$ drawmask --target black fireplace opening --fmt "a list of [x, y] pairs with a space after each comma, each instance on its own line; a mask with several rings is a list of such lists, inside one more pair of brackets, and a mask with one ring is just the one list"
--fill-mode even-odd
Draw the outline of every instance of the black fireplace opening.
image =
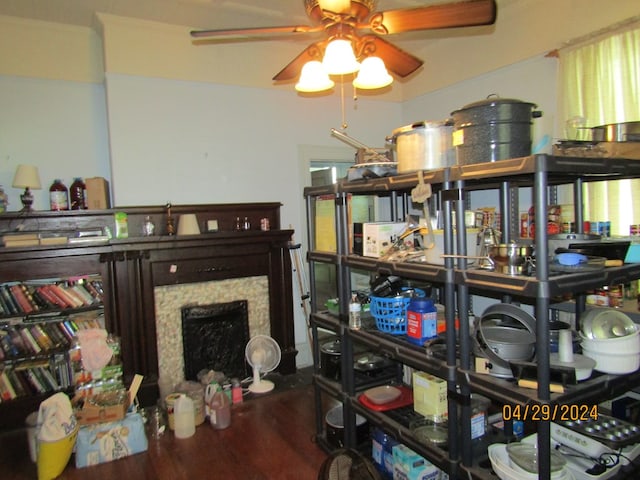
[[217, 372], [222, 372], [228, 377], [243, 379], [248, 376], [248, 368], [245, 358], [245, 347], [249, 339], [248, 301], [244, 300], [200, 306], [186, 306], [181, 309], [184, 364], [184, 372], [186, 380], [198, 381], [197, 374], [203, 370], [213, 370]]

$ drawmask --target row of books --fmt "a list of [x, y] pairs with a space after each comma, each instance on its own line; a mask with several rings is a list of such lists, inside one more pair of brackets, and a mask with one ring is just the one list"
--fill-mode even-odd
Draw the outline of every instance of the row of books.
[[63, 350], [68, 351], [73, 342], [76, 332], [81, 329], [104, 328], [104, 316], [102, 311], [97, 311], [89, 315], [78, 315], [53, 319], [36, 323], [32, 322], [24, 322], [17, 324], [7, 324], [0, 327], [0, 361], [43, 355], [49, 355], [57, 351]]
[[39, 395], [66, 389], [71, 386], [71, 376], [69, 370], [69, 364], [64, 354], [60, 354], [53, 357], [50, 362], [44, 362], [29, 364], [22, 364], [18, 367], [5, 367], [0, 373], [0, 401], [5, 402], [21, 397]]
[[75, 309], [94, 305], [102, 303], [104, 293], [101, 278], [96, 276], [44, 282], [7, 283], [0, 285], [0, 315], [7, 316], [25, 316], [53, 310]]

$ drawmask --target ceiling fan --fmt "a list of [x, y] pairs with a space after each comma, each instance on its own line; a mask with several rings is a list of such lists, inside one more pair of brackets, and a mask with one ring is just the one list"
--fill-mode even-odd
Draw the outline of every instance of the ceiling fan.
[[191, 36], [197, 39], [226, 39], [255, 37], [293, 33], [298, 34], [310, 34], [325, 31], [326, 38], [310, 45], [278, 73], [272, 79], [283, 82], [295, 79], [308, 61], [321, 60], [327, 44], [332, 40], [340, 38], [350, 40], [358, 60], [370, 56], [380, 57], [388, 69], [397, 76], [403, 78], [417, 70], [423, 63], [423, 61], [385, 40], [380, 36], [412, 31], [474, 26], [494, 24], [496, 17], [496, 0], [464, 0], [451, 3], [433, 4], [420, 7], [382, 11], [375, 11], [377, 0], [304, 0], [305, 9], [312, 25], [266, 27], [192, 31]]

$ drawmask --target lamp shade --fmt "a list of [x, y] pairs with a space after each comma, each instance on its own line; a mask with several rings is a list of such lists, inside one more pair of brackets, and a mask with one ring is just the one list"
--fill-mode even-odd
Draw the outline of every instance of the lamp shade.
[[299, 81], [295, 87], [296, 90], [302, 92], [318, 92], [330, 89], [335, 85], [335, 82], [330, 79], [327, 73], [324, 69], [321, 62], [317, 61], [309, 61], [303, 66]]
[[374, 89], [386, 87], [393, 82], [393, 77], [388, 72], [381, 58], [372, 56], [365, 59], [363, 61], [357, 76], [353, 83], [356, 88], [363, 89]]
[[336, 75], [352, 73], [356, 71], [360, 68], [360, 64], [357, 61], [350, 42], [344, 39], [335, 39], [327, 45], [322, 63], [327, 73], [331, 75]]
[[179, 219], [177, 235], [195, 235], [200, 234], [200, 229], [198, 223], [197, 216], [194, 214], [182, 214]]
[[19, 165], [16, 170], [13, 181], [12, 186], [16, 188], [29, 188], [35, 190], [41, 189], [41, 185], [38, 168], [36, 166], [28, 165]]

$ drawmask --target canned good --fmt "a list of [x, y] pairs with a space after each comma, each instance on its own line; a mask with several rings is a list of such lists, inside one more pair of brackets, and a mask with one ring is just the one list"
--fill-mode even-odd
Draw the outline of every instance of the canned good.
[[609, 307], [609, 286], [605, 286], [594, 290], [594, 305]]
[[630, 235], [634, 236], [635, 235], [640, 235], [640, 225], [636, 224], [632, 224], [631, 226], [630, 224], [630, 232], [629, 230]]
[[575, 225], [575, 223], [573, 222], [563, 222], [562, 225], [562, 233], [574, 233]]
[[266, 231], [270, 230], [270, 223], [268, 218], [262, 218], [260, 221], [260, 227], [262, 231]]
[[609, 306], [615, 308], [622, 308], [624, 305], [624, 288], [622, 284], [611, 286], [609, 288], [608, 296]]

